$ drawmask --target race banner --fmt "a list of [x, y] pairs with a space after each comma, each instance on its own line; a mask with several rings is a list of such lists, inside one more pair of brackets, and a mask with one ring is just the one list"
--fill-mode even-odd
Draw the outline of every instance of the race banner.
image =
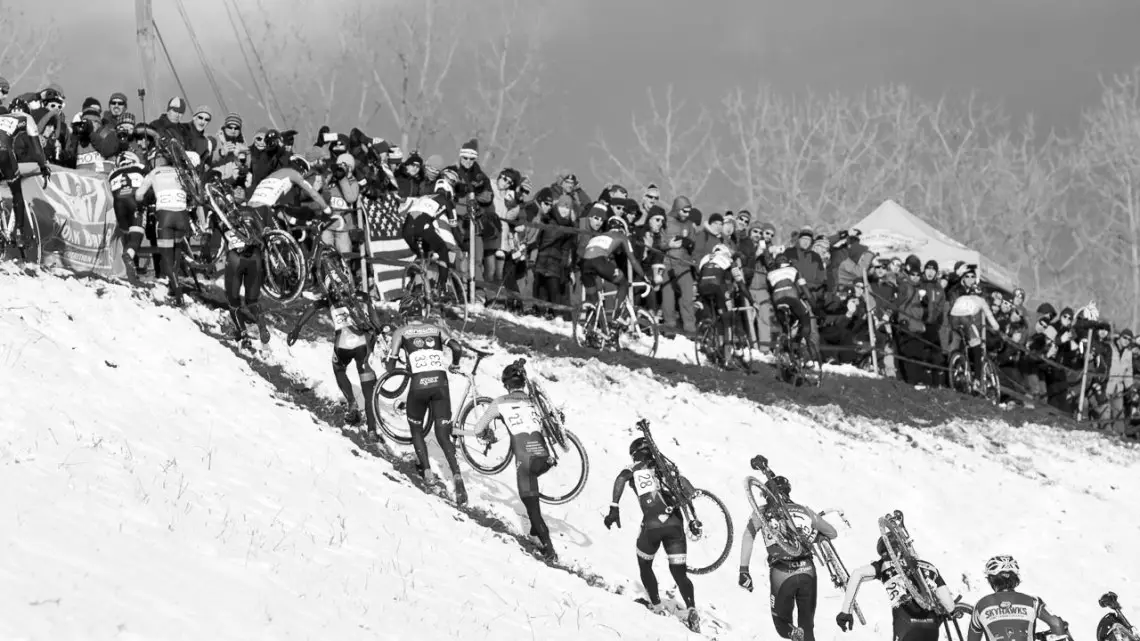
[[122, 257], [122, 241], [117, 231], [112, 195], [106, 175], [94, 172], [73, 170], [52, 165], [52, 174], [46, 187], [34, 164], [24, 163], [19, 166], [24, 177], [21, 184], [28, 213], [37, 221], [43, 258], [50, 264], [55, 254], [62, 266], [79, 273], [94, 273], [104, 276], [124, 277], [126, 273]]

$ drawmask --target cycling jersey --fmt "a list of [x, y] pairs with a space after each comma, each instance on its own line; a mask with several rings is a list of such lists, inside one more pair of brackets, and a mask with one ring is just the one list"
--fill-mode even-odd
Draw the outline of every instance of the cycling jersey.
[[447, 252], [458, 252], [458, 244], [453, 233], [454, 221], [454, 208], [446, 195], [434, 194], [413, 199], [406, 213], [411, 229], [413, 243], [416, 238], [423, 239], [429, 248], [444, 257]]
[[493, 400], [480, 417], [473, 431], [477, 434], [486, 428], [494, 419], [502, 419], [511, 434], [512, 451], [515, 457], [517, 482], [520, 499], [539, 495], [537, 477], [549, 469], [549, 454], [542, 429], [540, 412], [526, 391], [516, 390]]
[[[793, 565], [799, 563], [811, 564], [812, 549], [808, 549], [798, 556], [794, 556], [788, 553], [780, 544], [777, 534], [784, 532], [785, 526], [783, 522], [775, 518], [770, 518], [769, 522], [763, 523], [760, 529], [770, 565]], [[811, 511], [804, 507], [793, 503], [787, 503], [786, 508], [797, 531], [798, 537], [811, 543], [815, 542], [819, 534], [815, 527], [815, 520]]]
[[774, 302], [783, 299], [802, 299], [801, 292], [806, 286], [806, 282], [795, 266], [790, 265], [772, 270], [767, 273], [768, 285], [771, 292], [771, 297]]
[[186, 211], [188, 206], [188, 198], [177, 172], [173, 167], [163, 166], [151, 171], [143, 180], [137, 189], [135, 195], [137, 201], [143, 202], [152, 189], [155, 196], [155, 206], [157, 211], [178, 212]]
[[290, 167], [286, 167], [274, 171], [259, 182], [248, 202], [248, 206], [275, 207], [282, 204], [286, 204], [293, 194], [295, 186], [299, 188], [323, 209], [327, 209], [327, 204], [313, 185], [304, 179], [297, 170]]
[[[446, 372], [448, 365], [444, 357], [443, 347], [455, 341], [448, 328], [423, 321], [415, 321], [397, 329], [392, 336], [387, 360], [394, 362], [401, 349], [406, 350], [408, 366], [411, 374], [411, 391], [427, 388], [446, 387], [448, 383]], [[453, 350], [453, 362], [457, 359], [459, 352]]]
[[110, 175], [109, 180], [110, 186], [115, 198], [122, 198], [129, 197], [133, 200], [137, 189], [141, 186], [146, 174], [140, 166], [136, 165], [131, 165], [115, 169]]
[[619, 231], [610, 231], [590, 238], [585, 247], [583, 254], [583, 259], [588, 260], [594, 258], [607, 258], [616, 254], [625, 249], [627, 242], [626, 236]]
[[970, 636], [984, 634], [987, 641], [1032, 641], [1036, 630], [1036, 622], [1043, 613], [1047, 613], [1044, 602], [1037, 598], [1014, 591], [1010, 590], [993, 593], [979, 600], [974, 609], [969, 628]]
[[21, 134], [25, 134], [32, 138], [38, 138], [40, 133], [35, 121], [31, 116], [21, 113], [7, 113], [0, 116], [0, 149], [13, 149], [16, 138]]
[[703, 284], [713, 284], [723, 287], [730, 278], [735, 278], [733, 271], [733, 261], [730, 256], [719, 253], [711, 253], [701, 258], [698, 264], [699, 282]]
[[[892, 608], [905, 610], [908, 616], [915, 618], [926, 618], [935, 616], [933, 612], [922, 608], [914, 601], [907, 588], [907, 579], [898, 570], [891, 559], [881, 559], [870, 564], [875, 572], [874, 578], [883, 583], [885, 589]], [[920, 559], [916, 563], [919, 572], [928, 589], [929, 593], [933, 595], [938, 588], [946, 585], [939, 572], [933, 565]]]
[[639, 461], [626, 468], [619, 477], [629, 475], [625, 482], [636, 492], [643, 514], [643, 522], [655, 521], [663, 523], [673, 511], [674, 499], [662, 485], [660, 475], [655, 465], [645, 461]]
[[985, 299], [979, 296], [971, 294], [966, 294], [958, 297], [952, 306], [950, 312], [950, 316], [972, 316], [980, 312], [984, 309], [988, 309], [988, 304]]

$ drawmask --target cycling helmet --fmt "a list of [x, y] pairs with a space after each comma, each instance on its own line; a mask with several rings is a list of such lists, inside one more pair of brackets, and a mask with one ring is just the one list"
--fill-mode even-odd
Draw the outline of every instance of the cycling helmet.
[[527, 381], [527, 374], [525, 368], [525, 359], [519, 359], [504, 368], [501, 379], [504, 386], [507, 390], [513, 390], [525, 388]]
[[440, 172], [439, 179], [447, 181], [453, 187], [459, 183], [460, 179], [458, 173], [454, 169], [446, 168]]
[[732, 250], [727, 245], [723, 244], [717, 244], [713, 249], [713, 253], [731, 257], [733, 254]]
[[625, 221], [621, 217], [615, 216], [608, 219], [606, 223], [606, 231], [619, 231], [624, 234], [628, 234], [628, 227]]
[[424, 306], [422, 300], [416, 296], [407, 296], [400, 301], [399, 311], [402, 317], [409, 318], [421, 318], [425, 316]]
[[784, 255], [780, 255], [775, 261], [776, 269], [790, 267], [792, 264], [790, 259]]
[[647, 439], [643, 437], [638, 437], [631, 442], [629, 450], [629, 454], [635, 461], [642, 460], [650, 460], [652, 457], [652, 450]]
[[15, 112], [26, 114], [30, 114], [31, 110], [26, 100], [22, 98], [16, 98], [9, 104], [9, 111], [14, 113]]
[[435, 192], [443, 191], [453, 198], [454, 198], [454, 188], [452, 183], [445, 179], [441, 178], [435, 182]]
[[790, 482], [785, 476], [775, 476], [766, 483], [766, 486], [770, 492], [778, 496], [782, 496], [784, 498], [789, 498], [791, 489]]
[[1020, 581], [1020, 570], [1017, 562], [1011, 555], [1000, 555], [989, 558], [985, 566], [985, 576], [990, 584], [995, 590], [1016, 588]]
[[141, 160], [135, 152], [127, 151], [120, 154], [117, 165], [118, 167], [135, 166], [142, 164]]
[[292, 155], [289, 160], [290, 166], [303, 175], [308, 174], [312, 169], [310, 164], [303, 156], [297, 155]]
[[355, 171], [356, 165], [355, 159], [352, 155], [345, 153], [336, 156], [336, 165], [343, 166], [350, 172]]

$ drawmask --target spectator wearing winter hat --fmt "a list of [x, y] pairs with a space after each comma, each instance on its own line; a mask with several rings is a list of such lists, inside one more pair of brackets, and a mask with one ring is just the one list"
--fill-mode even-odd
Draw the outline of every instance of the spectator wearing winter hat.
[[686, 196], [677, 196], [666, 218], [665, 229], [666, 248], [665, 267], [665, 282], [662, 286], [662, 312], [665, 325], [674, 331], [694, 332], [696, 328], [695, 311], [695, 285], [694, 270], [697, 260], [694, 253], [697, 228], [692, 222], [694, 208]]
[[722, 237], [724, 224], [724, 217], [722, 213], [715, 212], [708, 215], [705, 222], [695, 234], [694, 239], [693, 259], [695, 263], [699, 264], [702, 258], [712, 253], [715, 247], [723, 241]]
[[186, 152], [196, 154], [200, 163], [211, 157], [217, 142], [206, 134], [206, 130], [212, 120], [213, 116], [209, 107], [202, 105], [195, 109], [191, 121], [183, 125], [183, 142]]
[[107, 109], [102, 113], [101, 118], [104, 126], [111, 125], [116, 125], [120, 116], [127, 111], [127, 99], [124, 93], [116, 92], [111, 94], [107, 104]]
[[651, 183], [646, 188], [642, 196], [640, 203], [640, 211], [641, 215], [637, 222], [638, 225], [643, 226], [648, 223], [647, 219], [649, 212], [653, 207], [660, 206], [661, 193], [657, 185]]
[[[478, 159], [479, 155], [477, 139], [471, 139], [461, 145], [457, 164], [450, 167], [459, 176], [459, 183], [455, 188], [457, 212], [463, 222], [455, 231], [456, 239], [462, 255], [457, 259], [459, 274], [464, 278], [476, 276], [468, 273], [469, 260], [466, 255], [473, 243], [476, 262], [485, 268], [488, 251], [484, 249], [481, 236], [477, 233], [474, 238], [469, 238], [469, 221], [474, 221], [476, 228], [494, 227], [498, 225], [498, 219], [494, 211], [494, 192], [489, 178], [479, 164]], [[491, 248], [489, 255], [494, 258], [495, 250]]]
[[[534, 200], [535, 214], [532, 221], [538, 226], [530, 231], [526, 238], [527, 248], [534, 251], [533, 280], [533, 297], [550, 305], [538, 307], [549, 318], [555, 315], [554, 306], [569, 307], [570, 278], [571, 267], [574, 263], [578, 236], [574, 233], [576, 213], [573, 200], [570, 196], [564, 194], [556, 198], [552, 188], [546, 187], [539, 190]], [[564, 309], [556, 313], [570, 321], [570, 313]]]
[[245, 142], [242, 129], [243, 121], [239, 114], [233, 113], [228, 113], [225, 118], [222, 126], [216, 135], [209, 164], [211, 168], [218, 172], [224, 183], [235, 190], [235, 194], [244, 196], [245, 179], [249, 170], [249, 149]]
[[181, 126], [183, 118], [187, 109], [185, 101], [180, 97], [176, 97], [169, 99], [165, 112], [158, 118], [149, 124], [150, 128], [157, 132], [161, 137], [173, 137], [181, 140], [183, 132]]
[[823, 295], [826, 285], [826, 270], [820, 255], [812, 249], [815, 239], [815, 234], [811, 227], [805, 226], [796, 235], [796, 245], [788, 248], [785, 253], [807, 283], [807, 293], [813, 306], [817, 306], [822, 303]]
[[433, 183], [437, 178], [444, 167], [444, 162], [442, 156], [438, 154], [432, 154], [424, 161], [424, 176], [427, 181]]
[[424, 163], [422, 158], [417, 152], [413, 152], [401, 164], [395, 172], [398, 194], [402, 200], [406, 201], [413, 198], [417, 198], [432, 193], [433, 185], [429, 183], [425, 176]]
[[1122, 434], [1126, 423], [1121, 421], [1125, 416], [1125, 393], [1133, 387], [1134, 381], [1133, 358], [1133, 349], [1134, 337], [1131, 329], [1125, 328], [1119, 334], [1112, 343], [1110, 350], [1110, 359], [1107, 382], [1105, 392], [1109, 399], [1111, 411], [1111, 417], [1115, 422], [1112, 426], [1113, 431]]
[[749, 226], [738, 247], [738, 251], [743, 257], [742, 266], [756, 312], [754, 321], [759, 350], [766, 353], [770, 350], [772, 319], [772, 307], [767, 285], [767, 269], [774, 259], [772, 248], [776, 231], [772, 223], [756, 221]]
[[946, 384], [943, 368], [946, 360], [945, 353], [949, 348], [950, 339], [947, 319], [949, 311], [945, 292], [939, 281], [939, 264], [933, 260], [928, 260], [923, 266], [921, 278], [918, 285], [925, 293], [923, 297], [925, 308], [923, 321], [925, 325], [923, 336], [927, 349], [927, 360], [932, 366], [930, 373], [930, 383], [935, 386], [942, 386]]

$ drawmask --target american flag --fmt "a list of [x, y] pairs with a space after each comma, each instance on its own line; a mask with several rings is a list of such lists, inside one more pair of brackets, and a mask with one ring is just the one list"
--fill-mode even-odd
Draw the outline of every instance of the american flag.
[[401, 199], [393, 193], [387, 193], [380, 198], [374, 200], [361, 195], [361, 203], [367, 224], [369, 252], [372, 258], [380, 259], [386, 262], [372, 263], [372, 281], [378, 293], [384, 298], [389, 300], [400, 295], [401, 281], [404, 267], [396, 262], [412, 262], [413, 253], [400, 234], [405, 216], [400, 210]]

